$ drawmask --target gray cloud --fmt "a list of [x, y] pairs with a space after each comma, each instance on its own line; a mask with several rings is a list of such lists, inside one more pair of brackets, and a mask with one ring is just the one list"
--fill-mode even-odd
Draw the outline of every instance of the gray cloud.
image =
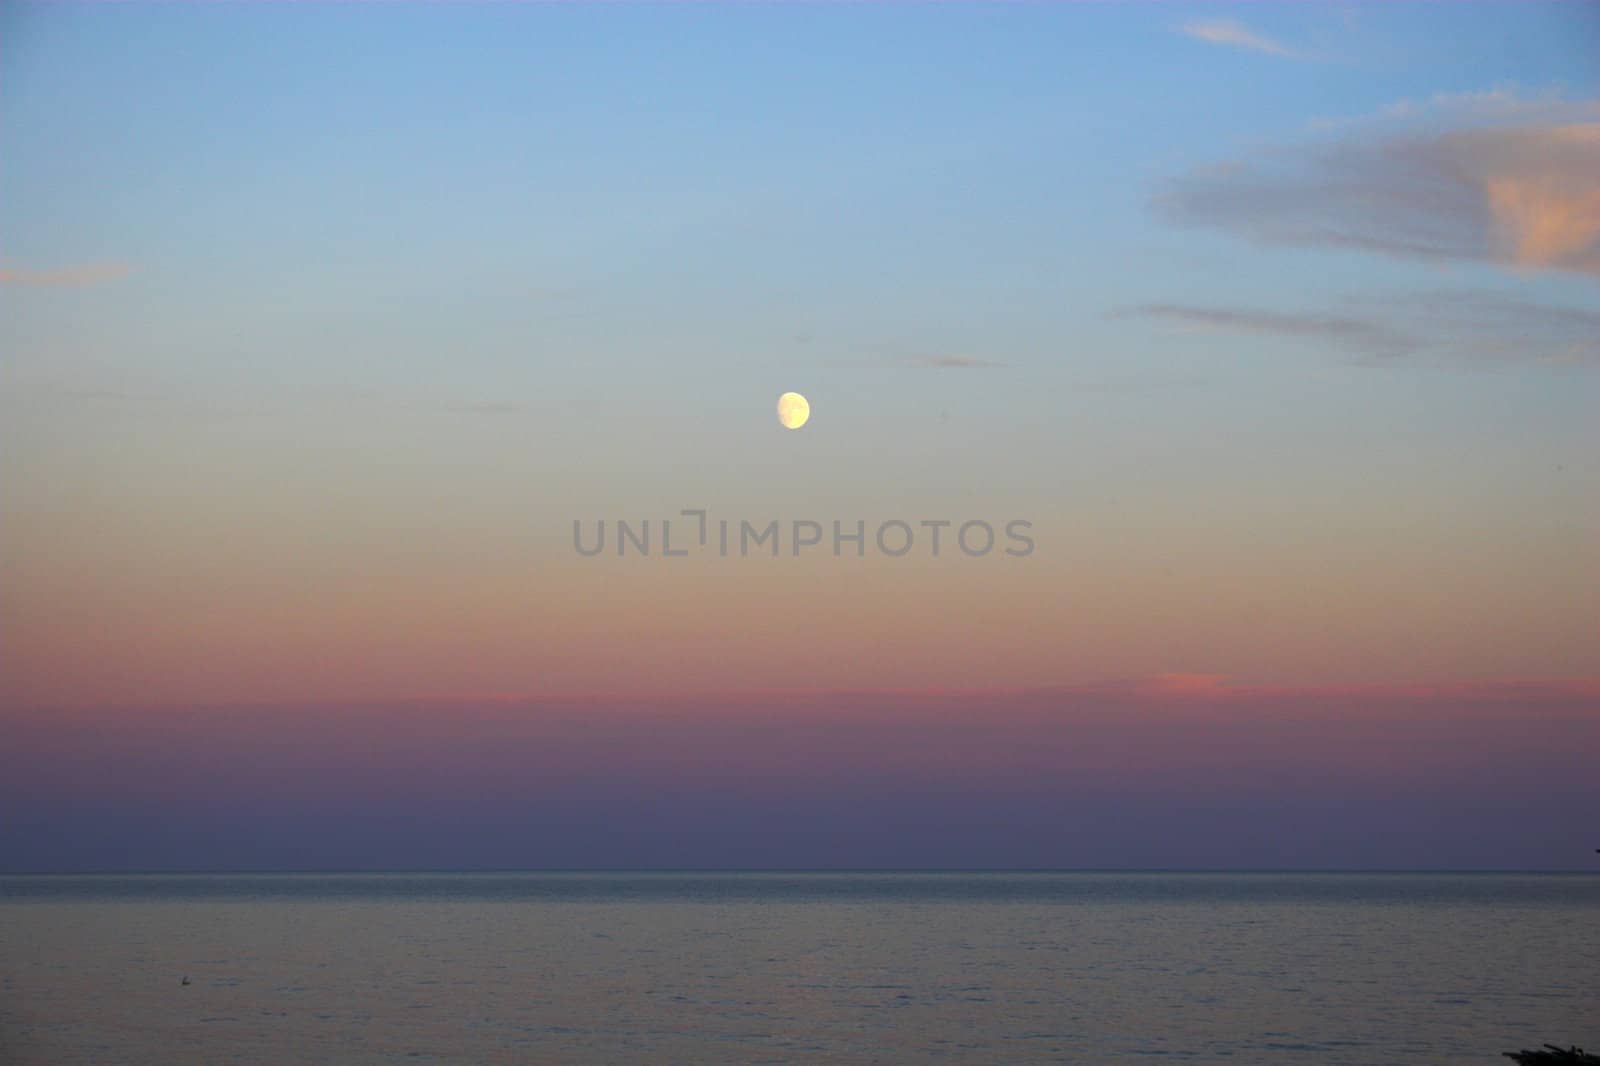
[[1161, 304], [1138, 305], [1112, 312], [1112, 317], [1154, 320], [1196, 331], [1270, 336], [1325, 342], [1358, 363], [1386, 363], [1405, 356], [1450, 365], [1600, 366], [1600, 312], [1532, 301], [1500, 293], [1469, 290], [1444, 290], [1348, 300], [1332, 312], [1289, 312], [1237, 306]]
[[969, 356], [954, 355], [916, 357], [903, 360], [896, 365], [905, 367], [929, 369], [1002, 368], [1008, 365], [1002, 362]]
[[528, 414], [533, 408], [517, 401], [438, 398], [423, 394], [408, 395], [349, 385], [311, 386], [276, 386], [260, 383], [250, 387], [205, 385], [195, 383], [149, 382], [146, 388], [125, 388], [119, 383], [74, 382], [13, 376], [0, 378], [0, 402], [11, 401], [28, 408], [41, 402], [96, 403], [138, 411], [203, 415], [276, 415], [307, 411], [335, 412], [351, 408], [381, 405], [418, 414], [501, 416]]
[[502, 401], [470, 401], [443, 405], [441, 410], [448, 413], [484, 415], [506, 415], [527, 413], [528, 409], [520, 404]]
[[1368, 299], [1361, 302], [1374, 313], [1411, 323], [1427, 338], [1426, 353], [1438, 357], [1487, 365], [1510, 363], [1558, 366], [1600, 366], [1600, 311], [1544, 303], [1501, 293], [1472, 290], [1445, 290]]
[[1111, 395], [1143, 395], [1206, 387], [1212, 384], [1210, 379], [1197, 376], [1182, 376], [1161, 378], [1115, 378], [1095, 380], [1081, 380], [1070, 383], [1069, 387], [1078, 392]]
[[1008, 367], [1010, 363], [973, 356], [951, 354], [947, 355], [914, 355], [875, 360], [832, 361], [822, 364], [831, 368], [846, 369], [927, 369], [933, 370], [956, 369], [999, 369]]
[[1113, 311], [1113, 317], [1133, 317], [1159, 320], [1197, 331], [1271, 335], [1297, 338], [1329, 340], [1369, 357], [1386, 358], [1406, 354], [1418, 348], [1417, 342], [1406, 334], [1384, 323], [1341, 314], [1285, 312], [1251, 308], [1151, 303]]
[[1263, 243], [1339, 247], [1421, 259], [1489, 262], [1515, 268], [1565, 270], [1600, 276], [1600, 102], [1529, 99], [1503, 90], [1395, 104], [1375, 119], [1342, 125], [1343, 134], [1330, 141], [1260, 151], [1246, 158], [1200, 169], [1162, 183], [1153, 199], [1156, 212], [1176, 224], [1220, 228]]

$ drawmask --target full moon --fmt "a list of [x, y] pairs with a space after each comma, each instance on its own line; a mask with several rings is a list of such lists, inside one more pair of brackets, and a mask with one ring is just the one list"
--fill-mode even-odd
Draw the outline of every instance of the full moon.
[[777, 405], [778, 419], [783, 426], [792, 430], [801, 428], [809, 418], [809, 403], [803, 395], [793, 392], [786, 392], [779, 397]]

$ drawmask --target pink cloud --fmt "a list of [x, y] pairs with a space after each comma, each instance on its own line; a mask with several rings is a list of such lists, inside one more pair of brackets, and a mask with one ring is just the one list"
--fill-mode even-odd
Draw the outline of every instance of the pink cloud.
[[1228, 678], [1224, 675], [1177, 673], [1167, 673], [1156, 676], [1144, 685], [1143, 691], [1150, 694], [1183, 697], [1189, 696], [1212, 697], [1227, 695]]
[[1178, 28], [1178, 32], [1194, 39], [1209, 43], [1242, 49], [1280, 57], [1291, 57], [1295, 53], [1281, 43], [1250, 30], [1241, 24], [1231, 20], [1214, 19], [1190, 22]]
[[1600, 99], [1568, 102], [1502, 93], [1442, 97], [1428, 103], [1395, 105], [1374, 119], [1339, 126], [1338, 139], [1259, 151], [1249, 157], [1198, 169], [1166, 183], [1155, 204], [1167, 217], [1180, 223], [1217, 226], [1265, 243], [1335, 247], [1424, 260], [1476, 260], [1516, 267], [1600, 274]]

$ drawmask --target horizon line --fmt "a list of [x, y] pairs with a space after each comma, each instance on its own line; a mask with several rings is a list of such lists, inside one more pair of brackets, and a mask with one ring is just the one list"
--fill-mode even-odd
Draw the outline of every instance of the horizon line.
[[812, 866], [794, 867], [772, 866], [738, 867], [731, 866], [551, 867], [367, 868], [290, 868], [74, 870], [0, 870], [0, 877], [211, 877], [238, 876], [457, 876], [480, 875], [641, 875], [658, 874], [735, 875], [739, 874], [830, 875], [871, 874], [915, 875], [920, 874], [1294, 874], [1317, 875], [1339, 874], [1450, 875], [1479, 874], [1580, 874], [1600, 876], [1600, 863], [1592, 868], [1566, 867], [1191, 867], [1086, 867], [938, 866], [926, 867]]

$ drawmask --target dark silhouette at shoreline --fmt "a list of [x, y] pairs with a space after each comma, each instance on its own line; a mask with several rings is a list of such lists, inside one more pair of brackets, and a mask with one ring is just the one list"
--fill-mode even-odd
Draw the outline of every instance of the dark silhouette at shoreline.
[[1510, 1058], [1520, 1066], [1600, 1066], [1600, 1056], [1590, 1054], [1577, 1047], [1561, 1048], [1555, 1045], [1545, 1044], [1542, 1049], [1503, 1053], [1504, 1057]]

